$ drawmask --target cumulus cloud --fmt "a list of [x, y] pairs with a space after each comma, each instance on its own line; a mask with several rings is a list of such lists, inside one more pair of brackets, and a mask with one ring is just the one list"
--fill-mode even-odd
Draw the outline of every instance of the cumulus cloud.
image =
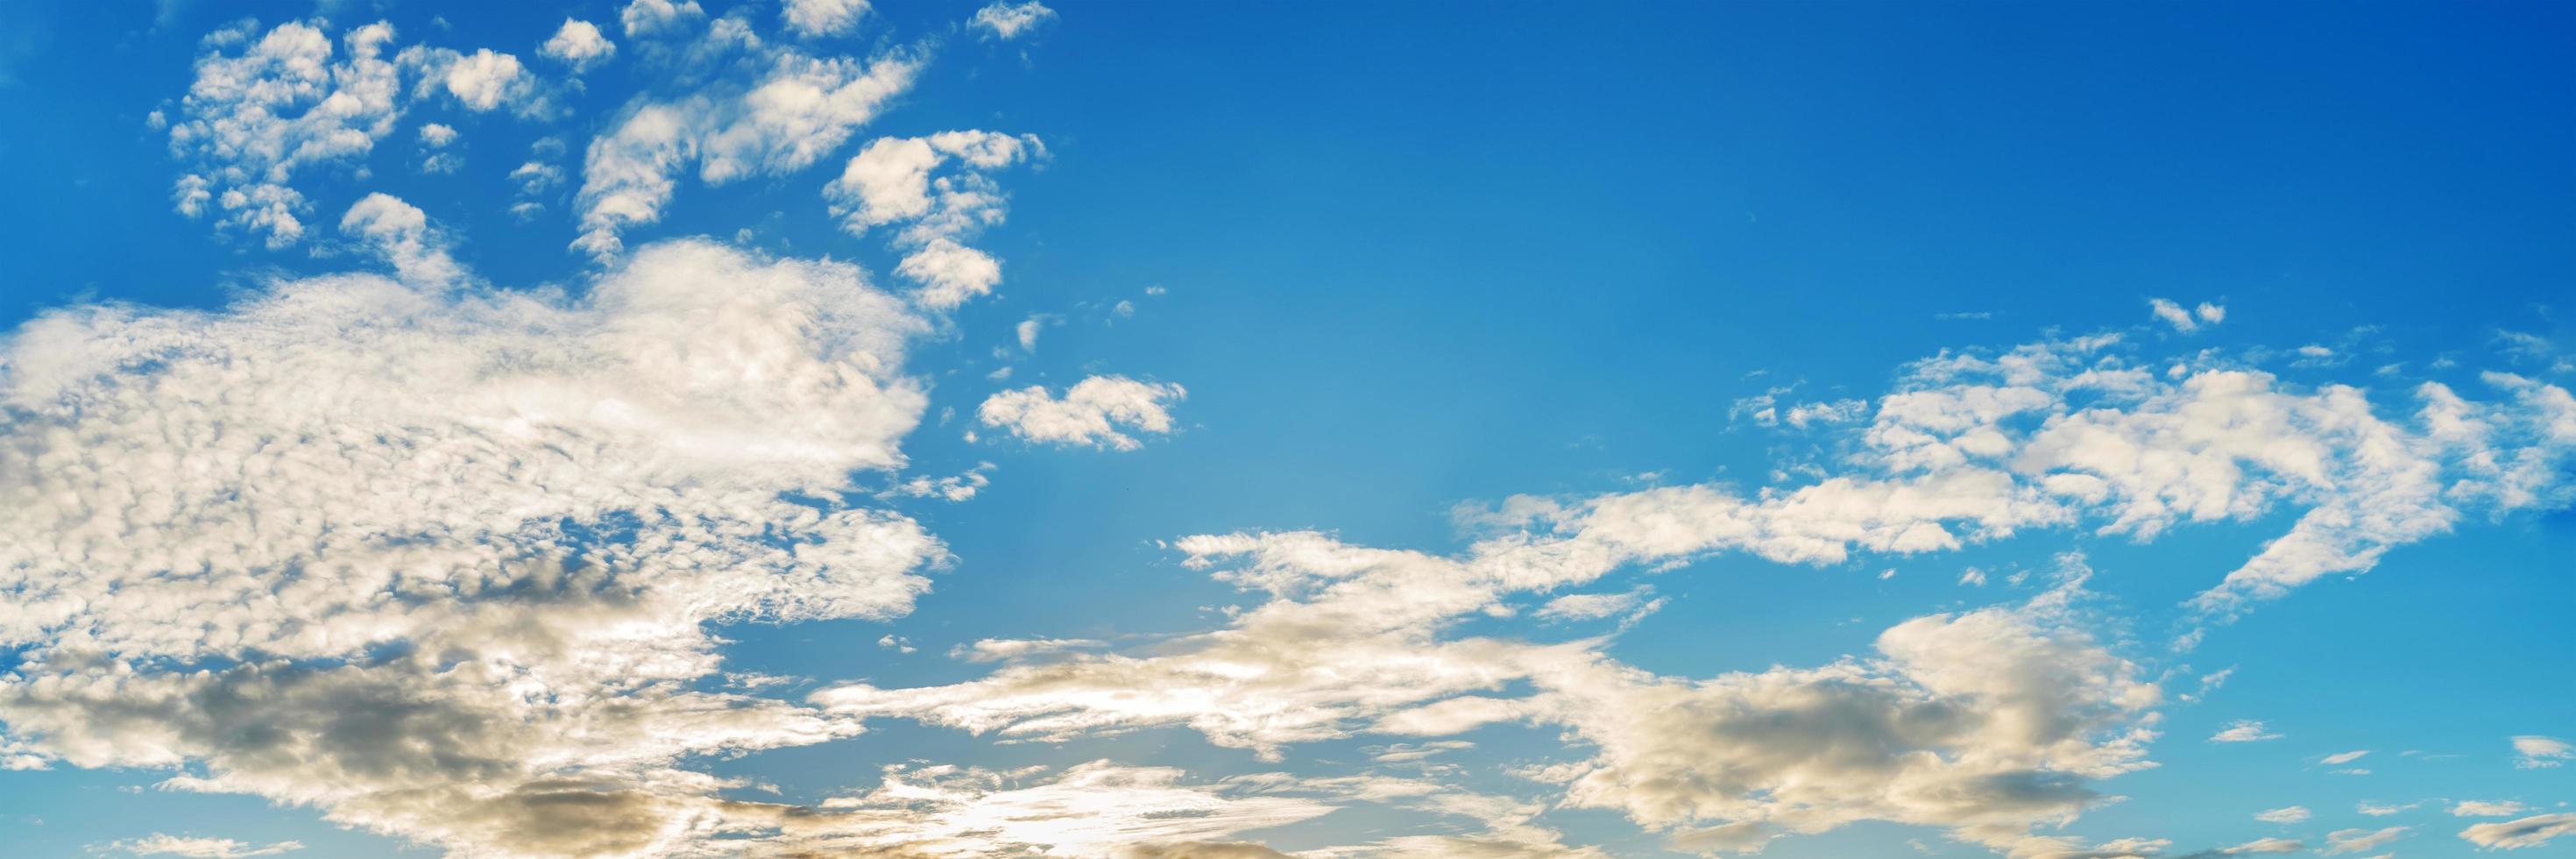
[[[918, 299], [926, 306], [944, 310], [990, 292], [1001, 281], [1000, 265], [990, 255], [961, 243], [1004, 217], [1006, 199], [986, 173], [1044, 155], [1037, 138], [971, 130], [946, 132], [918, 138], [879, 138], [847, 162], [842, 176], [824, 189], [832, 214], [842, 219], [844, 229], [857, 236], [882, 227], [895, 227], [891, 241], [906, 253], [896, 273], [919, 285]], [[958, 169], [941, 173], [950, 164]]]
[[290, 185], [298, 173], [320, 167], [354, 165], [372, 151], [373, 143], [391, 132], [399, 115], [400, 73], [385, 51], [394, 37], [393, 27], [379, 22], [349, 31], [338, 42], [345, 55], [335, 57], [335, 42], [316, 25], [289, 21], [261, 35], [249, 22], [216, 32], [205, 39], [206, 52], [195, 62], [195, 79], [168, 129], [171, 152], [194, 170], [180, 178], [173, 196], [177, 211], [191, 218], [214, 214], [220, 226], [260, 235], [269, 247], [288, 247], [303, 238], [306, 197]]
[[2535, 735], [2514, 736], [2509, 740], [2517, 756], [2515, 763], [2517, 768], [2526, 769], [2551, 768], [2563, 765], [2566, 760], [2576, 756], [2576, 746], [2564, 740], [2552, 737]]
[[630, 37], [668, 35], [681, 30], [691, 22], [704, 18], [705, 12], [696, 0], [682, 0], [676, 3], [671, 0], [632, 0], [620, 11], [620, 21], [626, 35]]
[[2542, 846], [2561, 836], [2576, 836], [2576, 813], [2557, 813], [2528, 817], [2507, 822], [2475, 824], [2462, 831], [2460, 837], [2480, 847], [2504, 849], [2517, 849]]
[[980, 30], [992, 38], [1012, 40], [1057, 16], [1055, 12], [1036, 0], [1021, 3], [995, 2], [980, 8], [968, 23], [969, 27]]
[[2224, 320], [2225, 312], [2223, 307], [2204, 302], [2192, 309], [2187, 309], [2175, 302], [2162, 298], [2150, 299], [2151, 312], [2158, 319], [2165, 322], [2179, 332], [2189, 333], [2197, 330], [2204, 325], [2215, 325]]
[[786, 0], [781, 11], [782, 22], [793, 32], [806, 37], [828, 36], [848, 33], [871, 7], [867, 0]]
[[[857, 723], [801, 704], [699, 687], [718, 670], [716, 622], [889, 617], [906, 613], [944, 550], [914, 521], [842, 503], [851, 471], [900, 467], [897, 441], [918, 422], [924, 395], [901, 371], [904, 346], [925, 323], [846, 264], [762, 259], [702, 243], [650, 246], [573, 298], [559, 293], [456, 288], [356, 274], [281, 281], [221, 312], [90, 305], [44, 313], [0, 343], [0, 641], [18, 660], [0, 680], [0, 747], [69, 766], [175, 768], [164, 789], [250, 794], [316, 809], [338, 823], [473, 853], [669, 853], [784, 812], [717, 796], [735, 783], [681, 767], [687, 757], [819, 742], [859, 732]], [[355, 237], [399, 251], [426, 236], [417, 208], [370, 196], [343, 222]]]
[[577, 73], [614, 57], [615, 45], [607, 39], [596, 25], [582, 20], [567, 18], [555, 33], [540, 46], [540, 55], [570, 65]]
[[1563, 791], [1565, 805], [1614, 809], [1697, 849], [1747, 850], [1783, 833], [1822, 831], [1862, 819], [1947, 827], [1956, 838], [2038, 855], [2066, 853], [2065, 842], [2029, 835], [2031, 825], [2065, 822], [2102, 797], [2085, 783], [2142, 767], [2159, 691], [2139, 670], [2081, 630], [2082, 566], [2072, 560], [2060, 584], [2026, 604], [1917, 618], [1883, 632], [1873, 654], [1814, 668], [1782, 668], [1696, 680], [1653, 676], [1607, 659], [1594, 640], [1552, 645], [1442, 635], [1452, 619], [1483, 612], [1510, 594], [1584, 580], [1602, 570], [1553, 572], [1550, 550], [1496, 542], [1458, 559], [1348, 546], [1316, 533], [1192, 537], [1179, 543], [1194, 566], [1230, 565], [1222, 578], [1272, 595], [1223, 630], [1161, 643], [1148, 655], [1072, 654], [1040, 664], [1006, 665], [987, 678], [953, 686], [899, 689], [844, 684], [813, 696], [838, 713], [913, 718], [1016, 739], [1049, 740], [1167, 725], [1186, 725], [1218, 743], [1278, 758], [1285, 746], [1364, 732], [1442, 737], [1503, 720], [1557, 726], [1590, 755], [1528, 774]]
[[[906, 52], [889, 53], [870, 60], [810, 57], [790, 49], [762, 47], [753, 38], [741, 48], [761, 74], [746, 88], [703, 87], [697, 94], [668, 102], [641, 96], [622, 111], [622, 118], [588, 145], [578, 201], [582, 234], [573, 245], [603, 259], [622, 250], [621, 231], [659, 220], [682, 175], [693, 166], [700, 181], [715, 186], [754, 175], [779, 175], [803, 169], [842, 145], [856, 129], [874, 119], [894, 97], [910, 88], [921, 61]], [[627, 8], [629, 34], [636, 32], [635, 12], [654, 0], [639, 0]]]
[[996, 393], [978, 407], [978, 419], [986, 426], [1001, 428], [1028, 441], [1071, 446], [1106, 447], [1122, 451], [1137, 450], [1142, 444], [1122, 430], [1166, 435], [1173, 427], [1166, 403], [1184, 398], [1187, 392], [1178, 384], [1141, 382], [1121, 376], [1092, 376], [1068, 388], [1060, 399], [1039, 385]]

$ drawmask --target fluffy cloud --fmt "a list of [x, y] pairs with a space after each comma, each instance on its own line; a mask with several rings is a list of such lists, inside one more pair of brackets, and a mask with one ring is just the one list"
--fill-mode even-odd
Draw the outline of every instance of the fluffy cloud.
[[[844, 174], [824, 189], [832, 211], [847, 231], [859, 235], [880, 227], [897, 227], [891, 238], [896, 247], [907, 251], [896, 272], [920, 286], [919, 299], [924, 305], [945, 310], [988, 292], [1001, 281], [999, 264], [986, 253], [961, 244], [983, 228], [1003, 220], [1006, 199], [986, 174], [1044, 154], [1037, 138], [971, 130], [946, 132], [919, 138], [882, 138], [872, 142], [845, 165]], [[954, 164], [959, 170], [933, 177], [943, 166]]]
[[838, 35], [848, 32], [871, 7], [867, 0], [786, 0], [781, 11], [782, 20], [790, 30], [807, 37]]
[[2576, 756], [2576, 746], [2558, 738], [2535, 735], [2514, 736], [2509, 740], [2517, 756], [2515, 763], [2517, 768], [2526, 769], [2551, 768], [2561, 766], [2568, 759]]
[[395, 31], [381, 22], [347, 32], [339, 42], [346, 55], [335, 59], [334, 41], [317, 26], [291, 21], [263, 34], [247, 23], [207, 36], [205, 53], [195, 63], [195, 80], [180, 105], [180, 116], [168, 128], [171, 152], [195, 170], [179, 179], [174, 195], [177, 211], [192, 218], [218, 212], [218, 225], [261, 235], [270, 248], [291, 245], [303, 238], [305, 198], [289, 184], [298, 173], [317, 167], [354, 165], [372, 151], [374, 143], [392, 131], [399, 113], [400, 73], [385, 53]]
[[1021, 3], [995, 2], [981, 8], [968, 22], [970, 27], [984, 31], [989, 37], [1010, 40], [1032, 30], [1056, 16], [1055, 12], [1036, 0]]
[[2155, 317], [2171, 326], [2177, 331], [2187, 333], [2195, 331], [2205, 324], [2214, 325], [2224, 320], [2225, 312], [2223, 307], [2205, 302], [2189, 310], [2168, 299], [2156, 298], [2150, 301], [2151, 311]]
[[1092, 376], [1074, 385], [1060, 398], [1037, 386], [1000, 392], [986, 399], [978, 408], [978, 418], [984, 425], [1001, 428], [1031, 442], [1101, 447], [1124, 451], [1139, 449], [1140, 443], [1120, 429], [1159, 434], [1171, 432], [1172, 421], [1164, 403], [1181, 399], [1187, 394], [1179, 384], [1141, 382], [1121, 376]]
[[[0, 747], [77, 767], [175, 767], [165, 789], [244, 793], [316, 808], [341, 823], [488, 855], [675, 851], [725, 830], [776, 825], [777, 810], [717, 798], [732, 783], [681, 768], [688, 756], [818, 742], [858, 732], [856, 722], [794, 703], [699, 688], [719, 668], [712, 623], [890, 617], [907, 612], [943, 549], [914, 521], [840, 503], [851, 471], [900, 466], [896, 442], [918, 422], [924, 396], [901, 371], [904, 346], [925, 324], [845, 264], [762, 260], [707, 244], [650, 246], [575, 298], [350, 275], [283, 281], [221, 313], [85, 306], [43, 314], [0, 345], [0, 644], [19, 660], [0, 681]], [[354, 235], [392, 249], [426, 237], [417, 208], [371, 196], [343, 222]]]
[[2031, 825], [2065, 822], [2102, 797], [2084, 783], [2140, 768], [2159, 691], [2138, 669], [2080, 630], [2083, 570], [2073, 561], [2060, 586], [2023, 605], [1917, 618], [1883, 632], [1872, 657], [1697, 680], [1653, 676], [1607, 659], [1597, 640], [1544, 644], [1442, 635], [1454, 619], [1485, 612], [1513, 593], [1553, 588], [1546, 549], [1498, 541], [1458, 559], [1347, 546], [1315, 533], [1192, 537], [1179, 544], [1196, 566], [1232, 565], [1220, 577], [1273, 595], [1223, 630], [1165, 642], [1143, 656], [1059, 653], [1044, 661], [1010, 661], [985, 680], [908, 690], [849, 684], [817, 693], [813, 700], [843, 714], [913, 718], [1016, 739], [1045, 740], [1184, 724], [1216, 742], [1279, 758], [1287, 745], [1367, 732], [1441, 737], [1503, 720], [1557, 726], [1590, 755], [1531, 772], [1531, 777], [1560, 787], [1565, 805], [1614, 809], [1695, 849], [1746, 850], [1781, 834], [1823, 831], [1864, 819], [1947, 827], [1954, 837], [2030, 855], [2068, 854], [2064, 841], [2029, 836]]
[[2558, 813], [2534, 816], [2506, 822], [2476, 824], [2462, 831], [2460, 837], [2480, 847], [2510, 849], [2541, 846], [2561, 836], [2576, 836], [2576, 813]]
[[[694, 165], [699, 180], [713, 186], [755, 175], [778, 175], [806, 168], [844, 143], [857, 128], [874, 119], [890, 100], [910, 87], [920, 61], [900, 52], [866, 60], [809, 57], [791, 50], [761, 48], [752, 39], [748, 62], [763, 69], [757, 81], [737, 92], [710, 86], [699, 94], [671, 102], [641, 98], [627, 106], [620, 121], [589, 144], [578, 203], [582, 233], [573, 245], [604, 259], [623, 248], [620, 231], [657, 221], [676, 189], [678, 177]], [[630, 33], [635, 32], [635, 12], [651, 0], [639, 0], [628, 8]]]
[[541, 56], [566, 63], [578, 72], [611, 58], [615, 52], [615, 45], [606, 38], [597, 26], [589, 22], [567, 17], [555, 34], [542, 44], [539, 52]]
[[632, 0], [621, 10], [620, 19], [625, 34], [631, 37], [674, 33], [690, 22], [704, 17], [704, 9], [694, 0], [682, 0], [676, 3], [671, 0]]

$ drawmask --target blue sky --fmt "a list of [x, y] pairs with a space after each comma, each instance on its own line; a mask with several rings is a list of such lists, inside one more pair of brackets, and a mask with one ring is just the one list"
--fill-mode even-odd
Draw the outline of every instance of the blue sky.
[[2575, 657], [2576, 343], [2571, 11], [2551, 5], [1449, 5], [623, 2], [454, 6], [344, 3], [32, 3], [0, 11], [0, 249], [0, 593], [0, 832], [25, 855], [1769, 856], [2557, 855], [2576, 848]]

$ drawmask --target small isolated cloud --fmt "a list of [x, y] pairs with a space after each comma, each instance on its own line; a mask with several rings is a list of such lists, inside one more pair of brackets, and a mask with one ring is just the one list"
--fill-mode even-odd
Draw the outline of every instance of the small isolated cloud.
[[1652, 588], [1642, 586], [1623, 593], [1570, 594], [1552, 599], [1540, 608], [1536, 614], [1539, 618], [1554, 620], [1588, 620], [1627, 614], [1631, 620], [1657, 610], [1665, 603], [1661, 599], [1651, 599]]
[[782, 19], [788, 28], [801, 36], [814, 37], [837, 35], [850, 31], [871, 7], [867, 0], [786, 0], [781, 11]]
[[1073, 386], [1059, 399], [1039, 386], [1001, 392], [982, 402], [977, 413], [985, 426], [1004, 428], [1026, 440], [1072, 446], [1108, 447], [1120, 451], [1136, 450], [1142, 445], [1119, 428], [1158, 434], [1169, 433], [1173, 424], [1164, 404], [1185, 398], [1187, 391], [1177, 384], [1141, 382], [1119, 376], [1092, 376]]
[[577, 73], [611, 58], [615, 52], [615, 45], [605, 38], [600, 29], [590, 22], [567, 18], [555, 34], [540, 46], [539, 55], [569, 64]]
[[2326, 855], [2338, 855], [2376, 849], [2403, 837], [2412, 827], [2398, 826], [2374, 830], [2355, 828], [2334, 831], [2328, 834], [2326, 847], [2322, 852]]
[[1023, 351], [1033, 352], [1036, 345], [1044, 323], [1043, 319], [1037, 316], [1033, 316], [1017, 324], [1015, 331], [1018, 342]]
[[2420, 802], [2401, 805], [2381, 804], [2369, 802], [2361, 802], [2356, 805], [2356, 809], [2360, 814], [2377, 817], [2393, 815], [2414, 809], [2422, 805]]
[[2369, 754], [2369, 750], [2357, 750], [2328, 755], [2321, 759], [2322, 764], [2332, 766], [2345, 764], [2359, 759]]
[[2505, 817], [2530, 810], [2519, 801], [2461, 801], [2448, 808], [2451, 815], [2462, 817]]
[[255, 845], [233, 839], [181, 836], [157, 833], [141, 838], [113, 842], [101, 848], [93, 848], [94, 852], [117, 851], [139, 856], [177, 856], [195, 859], [232, 859], [236, 857], [271, 856], [303, 849], [304, 845], [295, 841], [286, 841], [263, 845]]
[[2280, 739], [2282, 734], [2268, 732], [2260, 720], [2236, 720], [2208, 739], [2212, 742], [2232, 743], [2266, 741]]
[[2284, 825], [2300, 823], [2310, 819], [2312, 815], [2309, 809], [2302, 806], [2292, 806], [2268, 810], [2254, 815], [2255, 819], [2259, 821]]
[[2511, 849], [2540, 846], [2558, 837], [2576, 835], [2576, 813], [2555, 813], [2524, 818], [2507, 822], [2475, 824], [2462, 831], [2459, 837], [2481, 847]]
[[2516, 767], [2523, 769], [2552, 768], [2560, 766], [2571, 757], [2576, 757], [2576, 748], [2567, 741], [2553, 737], [2533, 735], [2511, 737], [2511, 744], [2517, 754]]
[[629, 37], [674, 33], [691, 21], [703, 18], [705, 13], [695, 0], [675, 3], [670, 0], [633, 0], [621, 10], [620, 19], [624, 31]]
[[1055, 12], [1036, 0], [1028, 2], [1015, 4], [998, 2], [983, 7], [967, 22], [970, 27], [987, 32], [992, 37], [1010, 41], [1057, 16]]
[[439, 123], [428, 123], [420, 127], [418, 134], [421, 145], [427, 148], [442, 148], [453, 142], [458, 136], [457, 130], [451, 126]]
[[2178, 331], [2187, 333], [2195, 331], [2204, 325], [2215, 325], [2224, 320], [2225, 310], [2222, 306], [2204, 302], [2193, 308], [2187, 309], [2178, 303], [2162, 298], [2155, 298], [2150, 300], [2152, 314]]

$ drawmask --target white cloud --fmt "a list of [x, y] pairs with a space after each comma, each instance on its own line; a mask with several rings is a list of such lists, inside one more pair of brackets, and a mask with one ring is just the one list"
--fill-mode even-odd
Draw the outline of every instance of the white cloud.
[[2254, 815], [2257, 821], [2280, 824], [2294, 824], [2303, 822], [2311, 818], [2311, 813], [2306, 807], [2294, 806], [2268, 810]]
[[342, 216], [340, 230], [392, 265], [404, 282], [432, 288], [456, 282], [463, 274], [447, 252], [448, 241], [444, 234], [431, 226], [422, 210], [388, 194], [372, 193], [355, 204]]
[[2536, 735], [2513, 736], [2510, 741], [2517, 756], [2516, 767], [2523, 769], [2554, 768], [2562, 765], [2568, 759], [2576, 756], [2576, 746], [2558, 738]]
[[2188, 333], [2197, 330], [2199, 324], [2191, 311], [2172, 301], [2162, 298], [2150, 299], [2151, 311], [2154, 316], [2172, 326], [2176, 331]]
[[539, 52], [541, 56], [566, 63], [578, 73], [615, 56], [615, 45], [607, 39], [596, 25], [589, 22], [567, 17], [555, 34], [541, 45]]
[[2221, 849], [2215, 852], [2222, 855], [2257, 855], [2295, 853], [2306, 849], [2303, 843], [2296, 840], [2269, 837]]
[[2518, 801], [2460, 801], [2451, 806], [2448, 810], [2451, 815], [2462, 817], [2503, 817], [2521, 813], [2531, 810]]
[[1663, 601], [1650, 599], [1653, 588], [1641, 586], [1626, 592], [1609, 593], [1569, 594], [1551, 599], [1536, 612], [1536, 616], [1544, 619], [1576, 621], [1597, 619], [1643, 611], [1652, 612], [1662, 605]]
[[696, 0], [684, 0], [676, 3], [671, 0], [632, 0], [621, 10], [620, 20], [625, 34], [629, 37], [672, 34], [681, 29], [687, 22], [703, 18], [704, 11]]
[[523, 114], [535, 115], [544, 109], [535, 78], [515, 56], [483, 48], [468, 54], [449, 49], [414, 46], [401, 51], [396, 60], [406, 70], [420, 76], [415, 88], [416, 98], [442, 91], [468, 110], [479, 112], [491, 111], [506, 104], [517, 105]]
[[[1450, 619], [1485, 611], [1508, 593], [1563, 584], [1534, 549], [1496, 542], [1456, 559], [1346, 546], [1314, 533], [1192, 537], [1179, 543], [1195, 567], [1240, 559], [1220, 578], [1273, 595], [1222, 631], [1163, 642], [1144, 656], [1077, 654], [1036, 666], [1005, 666], [983, 680], [945, 687], [894, 690], [849, 684], [817, 693], [814, 700], [851, 715], [908, 717], [1026, 740], [1052, 740], [1161, 725], [1188, 725], [1217, 743], [1278, 757], [1283, 746], [1364, 731], [1439, 736], [1502, 720], [1560, 726], [1589, 756], [1530, 773], [1564, 790], [1564, 805], [1615, 809], [1698, 849], [1748, 849], [1785, 831], [1816, 832], [1872, 818], [1945, 827], [1962, 840], [2063, 851], [2063, 842], [2027, 834], [2033, 823], [2063, 823], [2099, 798], [2083, 782], [2140, 768], [2158, 689], [2078, 629], [2081, 564], [2071, 565], [2062, 583], [2026, 605], [1916, 618], [1879, 636], [1876, 657], [1691, 681], [1647, 675], [1595, 653], [1598, 641], [1545, 645], [1440, 636]], [[1529, 691], [1497, 697], [1516, 683]]]
[[[857, 236], [879, 227], [896, 226], [892, 244], [908, 251], [897, 267], [897, 273], [919, 285], [918, 299], [926, 308], [949, 309], [988, 292], [1002, 280], [999, 264], [990, 255], [961, 243], [985, 227], [1002, 221], [1006, 199], [985, 173], [1044, 155], [1037, 138], [980, 131], [951, 131], [918, 138], [879, 138], [847, 162], [842, 176], [826, 187], [825, 196], [846, 230]], [[933, 177], [934, 172], [950, 162], [961, 166], [961, 171]]]
[[458, 131], [451, 126], [438, 123], [426, 123], [418, 131], [419, 142], [426, 148], [442, 148], [453, 142], [458, 136]]
[[2337, 855], [2377, 849], [2404, 836], [2412, 827], [2398, 826], [2374, 830], [2358, 829], [2347, 829], [2334, 831], [2328, 834], [2326, 847], [2321, 852], [2326, 855]]
[[1015, 331], [1017, 340], [1023, 351], [1030, 352], [1034, 351], [1043, 326], [1043, 320], [1035, 315], [1015, 325]]
[[333, 41], [317, 26], [291, 21], [253, 39], [249, 23], [211, 35], [195, 65], [195, 79], [168, 129], [171, 151], [196, 171], [182, 177], [173, 193], [178, 211], [193, 218], [216, 210], [219, 226], [261, 235], [271, 248], [293, 245], [304, 235], [305, 196], [289, 185], [298, 174], [314, 167], [354, 165], [371, 152], [375, 141], [392, 132], [398, 115], [399, 71], [383, 54], [395, 31], [381, 22], [351, 30], [341, 38], [347, 56], [335, 62]]
[[790, 30], [807, 37], [838, 35], [848, 32], [871, 7], [867, 0], [785, 0], [781, 13], [782, 20]]
[[2236, 720], [2208, 739], [2212, 742], [2233, 743], [2265, 741], [2280, 739], [2282, 734], [2268, 732], [2261, 721], [2254, 720]]
[[2369, 754], [2369, 750], [2357, 750], [2328, 755], [2319, 760], [2323, 765], [2332, 766], [2345, 764], [2359, 759]]
[[2357, 803], [2356, 810], [2363, 815], [2377, 817], [2397, 814], [2419, 807], [2422, 803], [2410, 803], [2403, 805], [2380, 804], [2368, 802]]
[[979, 406], [978, 417], [985, 426], [1004, 428], [1021, 438], [1034, 442], [1111, 448], [1124, 451], [1137, 449], [1142, 445], [1120, 428], [1162, 435], [1171, 431], [1173, 424], [1164, 403], [1183, 399], [1187, 392], [1177, 384], [1140, 382], [1120, 376], [1092, 376], [1074, 385], [1060, 399], [1038, 386], [1001, 392], [989, 397]]
[[2473, 825], [2462, 831], [2460, 837], [2480, 847], [2510, 849], [2541, 846], [2556, 838], [2564, 836], [2576, 836], [2576, 813], [2556, 813], [2529, 817], [2502, 823], [2484, 823]]
[[294, 840], [258, 845], [231, 839], [171, 835], [156, 833], [142, 838], [118, 841], [92, 848], [94, 852], [101, 849], [119, 851], [140, 856], [161, 855], [187, 857], [194, 859], [234, 859], [238, 857], [272, 856], [303, 849], [304, 845]]
[[874, 119], [890, 100], [910, 87], [920, 62], [900, 52], [865, 62], [843, 58], [817, 59], [784, 49], [766, 52], [759, 65], [767, 71], [746, 90], [735, 94], [712, 87], [690, 97], [668, 102], [641, 99], [630, 104], [612, 130], [595, 138], [588, 147], [578, 202], [582, 235], [573, 245], [604, 259], [623, 248], [619, 232], [656, 221], [675, 192], [679, 175], [694, 164], [700, 180], [714, 186], [754, 175], [780, 175], [805, 168], [837, 148], [860, 126]]
[[[904, 345], [927, 325], [843, 263], [760, 260], [708, 244], [649, 246], [578, 293], [442, 289], [359, 274], [280, 281], [227, 310], [206, 313], [94, 305], [45, 313], [0, 343], [0, 475], [0, 640], [19, 660], [0, 681], [0, 749], [79, 767], [180, 767], [163, 788], [245, 794], [319, 809], [329, 821], [469, 853], [682, 853], [721, 831], [777, 825], [775, 808], [718, 797], [736, 782], [683, 768], [694, 757], [816, 742], [858, 733], [859, 724], [800, 704], [696, 686], [718, 672], [716, 621], [889, 617], [906, 613], [944, 551], [917, 523], [890, 513], [839, 504], [853, 471], [901, 466], [896, 442], [918, 422], [925, 397], [901, 371]], [[416, 207], [371, 196], [345, 222], [359, 240], [394, 249], [430, 235]]]
[[1055, 17], [1056, 13], [1036, 0], [1030, 0], [1021, 3], [995, 2], [980, 8], [968, 23], [971, 28], [983, 30], [992, 37], [1007, 40], [1014, 39]]

